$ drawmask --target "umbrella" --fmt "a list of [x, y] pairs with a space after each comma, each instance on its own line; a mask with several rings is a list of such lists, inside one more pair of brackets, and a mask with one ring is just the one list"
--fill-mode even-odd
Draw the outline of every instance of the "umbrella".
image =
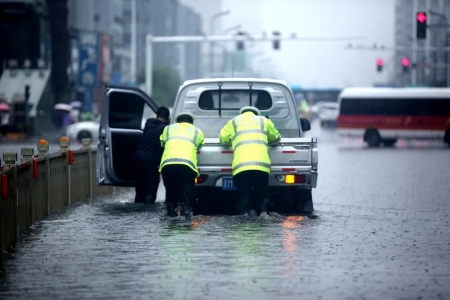
[[70, 106], [72, 106], [74, 108], [82, 108], [83, 104], [82, 102], [78, 101], [72, 101], [71, 103], [70, 101]]
[[72, 110], [72, 106], [69, 105], [64, 103], [59, 103], [54, 106], [55, 111], [56, 110], [72, 111], [70, 110]]
[[10, 106], [6, 103], [0, 103], [0, 111], [8, 111], [10, 110]]

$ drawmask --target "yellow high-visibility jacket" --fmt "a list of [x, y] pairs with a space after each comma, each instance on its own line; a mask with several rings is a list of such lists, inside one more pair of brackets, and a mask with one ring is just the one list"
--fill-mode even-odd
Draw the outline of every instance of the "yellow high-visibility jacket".
[[174, 164], [180, 164], [187, 165], [199, 175], [197, 167], [197, 151], [204, 143], [204, 134], [200, 129], [189, 123], [176, 123], [166, 127], [160, 137], [161, 145], [164, 149], [159, 170], [160, 173], [164, 166]]
[[224, 146], [232, 145], [233, 153], [232, 172], [233, 176], [243, 171], [250, 170], [258, 170], [270, 173], [270, 168], [271, 162], [268, 153], [268, 143], [275, 143], [280, 141], [281, 136], [271, 120], [264, 117], [254, 115], [252, 112], [246, 112], [229, 121], [221, 130], [220, 135], [220, 143]]

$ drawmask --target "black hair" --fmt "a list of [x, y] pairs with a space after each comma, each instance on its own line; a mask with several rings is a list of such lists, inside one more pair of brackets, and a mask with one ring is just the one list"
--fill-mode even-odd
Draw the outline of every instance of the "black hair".
[[193, 124], [193, 118], [190, 116], [186, 115], [182, 115], [178, 117], [176, 121], [178, 122], [176, 123], [188, 123]]
[[156, 113], [156, 115], [158, 118], [162, 118], [166, 120], [168, 120], [170, 116], [170, 111], [167, 107], [161, 106], [163, 107], [159, 107]]

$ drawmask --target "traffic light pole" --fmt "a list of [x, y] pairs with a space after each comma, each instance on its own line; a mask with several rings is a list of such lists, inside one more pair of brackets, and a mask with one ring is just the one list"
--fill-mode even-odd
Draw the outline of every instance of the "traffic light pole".
[[[161, 36], [157, 37], [150, 35], [146, 35], [146, 92], [151, 96], [152, 92], [153, 76], [152, 72], [153, 68], [153, 43], [176, 43], [199, 42], [206, 42], [206, 43], [222, 41], [231, 42], [246, 41], [250, 41], [250, 39], [247, 35], [223, 36]], [[284, 41], [296, 41], [311, 42], [334, 41], [362, 40], [366, 38], [362, 36], [357, 36], [325, 37], [301, 37], [293, 36], [285, 37], [275, 35], [277, 36], [251, 36], [251, 42]]]

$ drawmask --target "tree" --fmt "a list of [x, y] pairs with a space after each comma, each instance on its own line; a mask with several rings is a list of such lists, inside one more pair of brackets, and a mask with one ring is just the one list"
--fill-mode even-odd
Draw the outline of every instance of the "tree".
[[[182, 83], [178, 72], [170, 67], [164, 66], [155, 66], [153, 69], [153, 86], [151, 98], [159, 105], [162, 106], [173, 107], [174, 101], [179, 88]], [[137, 77], [137, 80], [139, 84], [145, 83], [145, 70], [142, 68]]]

